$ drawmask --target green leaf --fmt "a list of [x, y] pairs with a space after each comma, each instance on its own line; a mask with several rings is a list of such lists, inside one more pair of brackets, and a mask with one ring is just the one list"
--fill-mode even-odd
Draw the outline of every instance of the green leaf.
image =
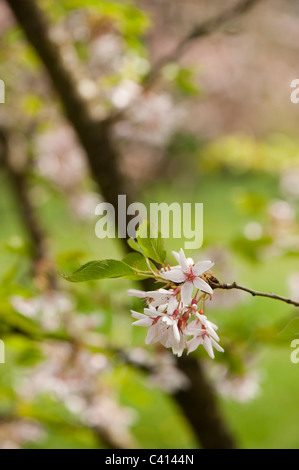
[[143, 250], [137, 242], [133, 238], [129, 238], [127, 242], [130, 248], [140, 253], [144, 256], [144, 254]]
[[121, 261], [133, 268], [139, 268], [137, 269], [147, 270], [149, 269], [147, 265], [146, 260], [140, 253], [128, 253]]
[[162, 265], [164, 264], [166, 257], [166, 252], [164, 248], [164, 245], [161, 234], [155, 227], [148, 222], [149, 221], [144, 220], [139, 227], [137, 231], [136, 236], [138, 243], [142, 249], [145, 256]]
[[285, 327], [277, 336], [277, 337], [279, 341], [288, 342], [298, 338], [299, 340], [299, 317], [292, 319]]
[[97, 280], [101, 279], [123, 277], [132, 274], [134, 274], [134, 270], [127, 264], [121, 261], [110, 259], [105, 260], [97, 260], [89, 262], [81, 267], [69, 276], [63, 274], [63, 278], [71, 282], [80, 282], [92, 280]]

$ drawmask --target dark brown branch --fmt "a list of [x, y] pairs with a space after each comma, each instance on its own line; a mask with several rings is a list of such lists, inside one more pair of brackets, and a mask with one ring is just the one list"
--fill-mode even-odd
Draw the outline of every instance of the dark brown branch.
[[110, 122], [104, 120], [100, 121], [92, 116], [89, 105], [80, 94], [74, 77], [76, 72], [72, 73], [66, 66], [59, 47], [51, 38], [48, 23], [43, 13], [34, 0], [6, 0], [24, 31], [30, 43], [35, 49], [52, 80], [53, 86], [60, 99], [70, 123], [74, 127], [87, 156], [92, 175], [99, 187], [100, 191], [106, 200], [117, 207], [119, 194], [127, 194], [129, 200], [128, 189], [125, 184], [119, 170], [117, 153], [114, 148], [110, 134]]
[[143, 84], [145, 90], [150, 89], [159, 76], [161, 71], [165, 65], [179, 59], [185, 51], [187, 46], [193, 41], [202, 37], [207, 36], [216, 31], [231, 20], [232, 20], [240, 15], [245, 13], [261, 0], [241, 0], [234, 6], [222, 12], [218, 15], [197, 25], [184, 37], [181, 40], [170, 53], [161, 58], [152, 68], [146, 77]]
[[230, 284], [225, 283], [221, 283], [209, 281], [210, 284], [213, 289], [222, 289], [227, 290], [236, 289], [244, 291], [251, 294], [252, 296], [256, 296], [265, 297], [277, 300], [299, 307], [299, 302], [293, 300], [286, 297], [282, 296], [272, 293], [266, 293], [259, 291], [254, 290], [243, 286], [238, 285], [236, 282], [234, 282]]

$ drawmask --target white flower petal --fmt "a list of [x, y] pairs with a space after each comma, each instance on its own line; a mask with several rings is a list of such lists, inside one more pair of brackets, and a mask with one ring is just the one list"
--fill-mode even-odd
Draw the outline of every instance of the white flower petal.
[[142, 313], [131, 310], [132, 317], [138, 319], [148, 318], [147, 316]]
[[220, 339], [216, 332], [215, 332], [213, 328], [212, 328], [208, 325], [206, 328], [208, 334], [212, 337], [217, 341], [221, 340]]
[[173, 289], [169, 289], [169, 290], [162, 288], [158, 289], [157, 291], [154, 291], [160, 294], [160, 295], [164, 294], [168, 296], [171, 296], [173, 292]]
[[206, 335], [205, 335], [202, 343], [207, 352], [212, 359], [214, 359], [214, 354], [213, 349], [210, 338]]
[[172, 270], [162, 273], [161, 272], [161, 277], [167, 280], [169, 280], [173, 282], [178, 283], [184, 282], [185, 278], [186, 278], [182, 270], [180, 269], [170, 269]]
[[180, 249], [179, 255], [180, 257], [180, 264], [182, 269], [184, 273], [190, 273], [190, 267], [187, 260], [185, 255], [183, 249]]
[[183, 338], [178, 345], [176, 345], [172, 346], [172, 350], [173, 354], [178, 355], [176, 356], [181, 357], [183, 353], [185, 346], [186, 348], [186, 343]]
[[166, 328], [164, 332], [164, 330], [160, 330], [159, 334], [155, 340], [152, 342], [156, 342], [158, 341], [166, 348], [170, 347], [171, 346], [171, 342], [169, 338], [169, 332]]
[[160, 307], [161, 304], [165, 303], [165, 299], [155, 299], [157, 300], [152, 300], [149, 304], [149, 306], [153, 307], [157, 308], [155, 307]]
[[213, 294], [213, 290], [212, 289], [203, 279], [199, 278], [194, 278], [193, 282], [194, 286], [204, 292], [211, 294]]
[[200, 261], [196, 263], [192, 269], [193, 273], [197, 276], [201, 275], [205, 272], [211, 269], [214, 265], [214, 263], [208, 260], [203, 260], [205, 261]]
[[175, 296], [171, 296], [173, 297], [170, 297], [167, 309], [167, 314], [171, 316], [178, 307], [178, 302]]
[[224, 352], [224, 350], [216, 341], [215, 342], [213, 338], [210, 338], [211, 343], [214, 347], [214, 348], [220, 352]]
[[178, 263], [180, 264], [180, 256], [178, 252], [174, 251], [172, 251], [172, 253]]
[[152, 325], [149, 329], [147, 335], [145, 339], [145, 343], [148, 344], [152, 342], [157, 335], [159, 330], [159, 326], [157, 322], [156, 324]]
[[148, 318], [140, 319], [132, 323], [132, 325], [136, 326], [147, 327], [152, 325], [153, 321], [152, 322], [151, 318], [147, 317]]
[[168, 303], [166, 303], [161, 305], [160, 305], [157, 309], [159, 313], [159, 314], [163, 315], [161, 314], [165, 314], [166, 311], [168, 306]]
[[180, 342], [181, 336], [180, 338], [180, 333], [176, 322], [174, 320], [173, 323], [173, 330], [174, 338], [177, 342], [178, 343]]
[[145, 314], [150, 316], [152, 317], [156, 317], [160, 315], [160, 314], [155, 308], [150, 305], [148, 308], [144, 308], [144, 312]]
[[141, 298], [145, 298], [146, 296], [146, 292], [140, 290], [134, 289], [130, 289], [127, 291], [127, 295], [132, 296], [138, 297]]
[[181, 299], [183, 303], [184, 306], [190, 305], [192, 297], [193, 287], [193, 283], [190, 281], [188, 281], [184, 283], [181, 289]]
[[172, 290], [169, 291], [165, 289], [160, 289], [157, 291], [153, 291], [151, 298], [154, 299], [151, 303], [152, 306], [155, 307], [159, 307], [159, 306], [168, 302], [169, 298], [171, 298], [172, 294]]
[[200, 312], [196, 312], [196, 316], [203, 325], [206, 326], [207, 322], [208, 321], [206, 316], [203, 314], [198, 313]]
[[174, 320], [170, 317], [166, 315], [164, 315], [161, 319], [162, 322], [169, 326], [172, 326]]
[[197, 349], [198, 347], [202, 342], [202, 337], [200, 336], [195, 336], [194, 338], [189, 341], [188, 341], [187, 345], [188, 353], [189, 354]]
[[146, 297], [149, 298], [158, 299], [162, 297], [165, 297], [165, 295], [169, 296], [170, 294], [168, 293], [170, 292], [165, 289], [158, 289], [160, 290], [150, 291], [146, 292]]
[[214, 330], [218, 330], [218, 326], [212, 322], [210, 321], [209, 320], [209, 324]]
[[192, 335], [197, 336], [205, 332], [206, 330], [199, 327], [197, 328], [193, 328], [188, 326], [184, 331], [187, 336]]

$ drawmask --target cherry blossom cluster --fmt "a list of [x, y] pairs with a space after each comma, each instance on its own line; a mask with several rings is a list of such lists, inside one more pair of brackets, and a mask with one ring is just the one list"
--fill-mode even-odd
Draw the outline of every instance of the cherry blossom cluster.
[[188, 354], [196, 350], [199, 345], [203, 345], [210, 357], [214, 358], [214, 349], [223, 352], [223, 348], [218, 344], [219, 338], [216, 332], [218, 327], [207, 319], [205, 312], [205, 301], [212, 298], [213, 291], [207, 281], [212, 275], [211, 269], [215, 263], [208, 261], [201, 261], [196, 263], [190, 258], [186, 258], [182, 248], [179, 253], [173, 252], [174, 256], [179, 264], [172, 267], [168, 266], [153, 274], [157, 281], [165, 283], [164, 287], [148, 292], [132, 289], [127, 292], [129, 295], [145, 299], [147, 305], [142, 313], [131, 310], [132, 315], [136, 320], [132, 325], [145, 327], [149, 327], [145, 342], [146, 344], [160, 342], [165, 348], [171, 348], [175, 355], [180, 356], [186, 348]]

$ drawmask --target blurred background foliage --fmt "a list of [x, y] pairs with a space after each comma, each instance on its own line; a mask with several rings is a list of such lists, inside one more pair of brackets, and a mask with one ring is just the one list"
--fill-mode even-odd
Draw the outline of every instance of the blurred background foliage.
[[[299, 107], [290, 102], [290, 82], [297, 74], [299, 2], [294, 0], [263, 2], [256, 9], [209, 36], [191, 44], [180, 61], [166, 64], [157, 83], [145, 93], [140, 92], [153, 62], [159, 60], [198, 21], [220, 11], [223, 2], [164, 0], [117, 1], [43, 0], [37, 2], [51, 20], [53, 37], [60, 45], [66, 66], [73, 70], [80, 90], [97, 116], [126, 110], [113, 127], [113, 138], [119, 153], [122, 172], [142, 202], [204, 202], [204, 246], [190, 257], [215, 260], [215, 275], [223, 282], [236, 281], [258, 290], [271, 291], [299, 300], [298, 233], [299, 168], [298, 131]], [[118, 240], [98, 240], [95, 235], [95, 206], [102, 200], [89, 174], [84, 154], [69, 123], [64, 119], [58, 100], [37, 57], [14, 20], [5, 2], [0, 3], [0, 77], [6, 84], [6, 104], [0, 106], [0, 124], [8, 129], [11, 168], [2, 168], [0, 175], [0, 337], [5, 342], [6, 362], [0, 365], [0, 448], [92, 448], [105, 447], [194, 448], [198, 446], [190, 426], [173, 400], [171, 395], [188, 384], [168, 351], [144, 346], [144, 330], [131, 327], [130, 309], [141, 305], [126, 296], [126, 290], [133, 285], [125, 279], [69, 285], [58, 274], [71, 271], [89, 259], [121, 257], [123, 249]], [[267, 299], [251, 298], [236, 291], [216, 292], [207, 312], [218, 325], [225, 353], [212, 361], [201, 351], [194, 353], [201, 357], [207, 374], [218, 393], [221, 409], [240, 446], [248, 448], [298, 447], [298, 366], [290, 361], [290, 339], [278, 339], [277, 335], [298, 312], [288, 305]], [[53, 284], [44, 275], [44, 266], [33, 267], [32, 248], [10, 172], [26, 167], [26, 193], [42, 230], [56, 278]], [[172, 238], [166, 242], [168, 252], [181, 246], [183, 241]]]

